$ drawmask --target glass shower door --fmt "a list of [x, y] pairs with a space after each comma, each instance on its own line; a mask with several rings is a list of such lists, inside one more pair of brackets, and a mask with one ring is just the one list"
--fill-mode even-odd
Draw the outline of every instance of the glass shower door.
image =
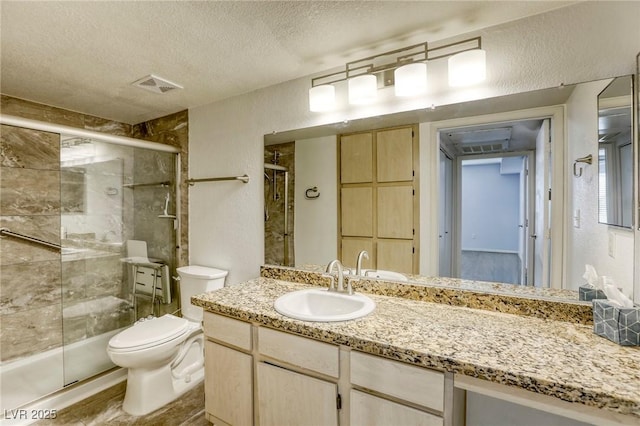
[[106, 349], [110, 338], [132, 324], [136, 319], [151, 313], [152, 309], [144, 268], [133, 269], [127, 251], [129, 241], [145, 242], [149, 257], [167, 266], [156, 284], [160, 287], [156, 300], [155, 315], [163, 313], [159, 307], [171, 306], [170, 270], [175, 264], [175, 236], [173, 214], [175, 210], [175, 154], [106, 143], [87, 139], [67, 138], [63, 136], [61, 154], [61, 201], [63, 334], [64, 346], [64, 382], [66, 386], [93, 376], [114, 367], [107, 354]]

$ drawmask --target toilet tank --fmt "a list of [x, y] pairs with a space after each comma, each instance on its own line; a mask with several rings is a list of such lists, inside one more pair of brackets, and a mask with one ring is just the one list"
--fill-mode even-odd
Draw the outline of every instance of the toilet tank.
[[222, 288], [224, 285], [224, 281], [229, 271], [214, 268], [194, 265], [177, 268], [177, 271], [180, 278], [179, 284], [182, 316], [190, 321], [201, 322], [203, 318], [203, 309], [191, 304], [191, 297], [200, 294]]

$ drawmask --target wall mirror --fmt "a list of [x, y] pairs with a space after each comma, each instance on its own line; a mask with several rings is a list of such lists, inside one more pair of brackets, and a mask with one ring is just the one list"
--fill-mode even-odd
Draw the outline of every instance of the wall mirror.
[[[626, 81], [626, 94], [630, 94], [630, 76], [567, 85], [517, 94], [386, 115], [301, 129], [274, 132], [265, 136], [265, 163], [273, 163], [273, 151], [287, 152], [286, 157], [279, 157], [279, 164], [290, 170], [288, 210], [289, 214], [288, 232], [269, 237], [275, 246], [265, 248], [265, 263], [301, 267], [308, 265], [325, 265], [337, 256], [337, 181], [336, 156], [338, 135], [420, 123], [420, 251], [438, 257], [438, 232], [425, 233], [424, 229], [432, 225], [442, 213], [430, 204], [440, 205], [436, 201], [442, 176], [434, 173], [426, 186], [423, 179], [430, 173], [429, 167], [443, 169], [433, 144], [438, 135], [435, 123], [455, 123], [460, 119], [502, 114], [516, 116], [523, 110], [549, 109], [559, 105], [564, 112], [563, 131], [557, 132], [558, 123], [550, 123], [550, 133], [562, 139], [560, 152], [551, 153], [548, 161], [557, 180], [557, 204], [563, 204], [555, 220], [563, 226], [551, 233], [546, 229], [530, 229], [520, 240], [534, 239], [538, 245], [529, 251], [540, 269], [539, 276], [548, 276], [544, 284], [522, 277], [519, 284], [534, 287], [550, 287], [573, 291], [583, 283], [584, 264], [594, 264], [602, 275], [617, 275], [622, 277], [616, 280], [627, 294], [633, 294], [634, 235], [621, 228], [610, 229], [598, 223], [598, 200], [596, 195], [597, 175], [594, 168], [589, 169], [593, 180], [575, 178], [570, 172], [574, 156], [597, 151], [597, 143], [592, 136], [598, 129], [598, 94], [614, 80], [616, 86]], [[425, 268], [421, 259], [419, 275], [408, 275], [409, 280], [419, 281], [424, 276], [444, 276], [461, 277], [454, 272], [447, 273], [437, 264]], [[265, 173], [265, 196], [273, 199], [273, 193], [284, 194], [284, 189], [273, 185], [273, 172]], [[616, 232], [616, 253], [607, 253], [607, 238], [611, 239], [611, 232]], [[545, 233], [557, 235], [555, 245], [542, 243]], [[287, 239], [288, 257], [286, 264], [277, 254], [281, 252]], [[272, 204], [264, 220], [278, 220]], [[425, 164], [422, 158], [427, 150], [433, 150], [431, 163]], [[534, 215], [542, 217], [550, 207], [545, 203]], [[530, 205], [546, 198], [547, 192], [539, 196], [534, 195]], [[318, 198], [307, 199], [304, 192], [311, 188]], [[539, 136], [542, 123], [536, 121], [535, 133]], [[580, 210], [580, 218], [571, 217], [576, 210]], [[473, 130], [486, 130], [477, 123]], [[540, 161], [533, 153], [532, 163]], [[268, 232], [274, 232], [271, 224]]]
[[633, 85], [632, 76], [616, 77], [598, 96], [598, 218], [600, 223], [628, 228], [632, 228], [633, 214], [633, 150], [632, 139], [633, 119], [632, 115]]

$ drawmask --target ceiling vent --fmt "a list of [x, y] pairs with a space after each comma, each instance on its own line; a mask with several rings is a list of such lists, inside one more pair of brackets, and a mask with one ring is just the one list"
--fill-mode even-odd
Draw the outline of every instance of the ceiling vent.
[[183, 89], [183, 87], [177, 84], [171, 82], [167, 80], [154, 75], [148, 75], [132, 83], [132, 85], [152, 92], [160, 94], [164, 94], [175, 89]]
[[461, 145], [459, 148], [462, 153], [466, 155], [479, 154], [485, 154], [501, 152], [507, 151], [509, 146], [508, 142], [504, 141], [505, 142], [499, 142], [476, 144], [469, 144]]
[[503, 128], [478, 129], [470, 130], [461, 130], [446, 132], [445, 137], [453, 146], [459, 154], [467, 155], [496, 153], [505, 151], [509, 149], [509, 144], [511, 139], [512, 131], [511, 127]]

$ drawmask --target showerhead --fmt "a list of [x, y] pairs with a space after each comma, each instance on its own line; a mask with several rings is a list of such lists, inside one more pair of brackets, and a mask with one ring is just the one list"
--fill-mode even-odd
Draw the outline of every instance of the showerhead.
[[271, 179], [265, 171], [264, 174], [265, 179], [269, 181], [270, 183], [271, 181]]

